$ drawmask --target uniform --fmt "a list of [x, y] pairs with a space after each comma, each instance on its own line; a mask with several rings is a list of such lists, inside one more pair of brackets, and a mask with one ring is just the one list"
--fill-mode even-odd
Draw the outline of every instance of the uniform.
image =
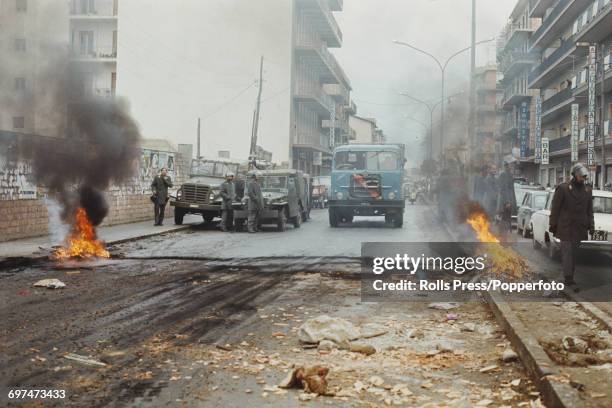
[[252, 179], [248, 182], [247, 189], [247, 195], [249, 199], [248, 204], [248, 232], [256, 232], [258, 225], [259, 217], [260, 213], [263, 209], [264, 201], [260, 186], [256, 179]]
[[231, 230], [233, 227], [233, 210], [232, 203], [235, 201], [236, 197], [235, 185], [233, 181], [227, 180], [221, 184], [220, 189], [220, 195], [222, 199], [221, 207], [222, 215], [221, 227], [223, 231]]
[[151, 188], [153, 192], [152, 200], [154, 204], [155, 225], [162, 225], [163, 221], [166, 204], [169, 198], [168, 193], [168, 188], [174, 187], [170, 177], [158, 175], [153, 180], [151, 184]]
[[551, 206], [551, 212], [549, 220], [549, 229], [561, 242], [561, 249], [563, 264], [563, 271], [566, 281], [573, 282], [573, 278], [575, 269], [575, 262], [576, 250], [580, 242], [588, 239], [588, 233], [594, 231], [594, 224], [592, 190], [589, 185], [572, 180], [570, 183], [562, 183], [556, 188]]

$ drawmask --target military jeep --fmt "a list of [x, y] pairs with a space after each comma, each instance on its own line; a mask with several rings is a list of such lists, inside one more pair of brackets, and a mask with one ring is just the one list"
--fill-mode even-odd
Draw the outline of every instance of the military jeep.
[[174, 212], [175, 224], [182, 225], [185, 214], [201, 214], [205, 222], [211, 223], [214, 218], [221, 216], [221, 198], [219, 195], [219, 188], [225, 176], [228, 172], [232, 172], [237, 175], [240, 167], [241, 163], [222, 159], [207, 159], [201, 158], [192, 160], [190, 172], [190, 177], [187, 182], [183, 183], [178, 190], [176, 197], [171, 199], [170, 205], [174, 207]]
[[[296, 170], [287, 169], [267, 170], [259, 172], [259, 180], [264, 200], [264, 206], [259, 218], [259, 225], [271, 224], [276, 225], [278, 231], [285, 231], [288, 222], [293, 224], [294, 228], [300, 228], [301, 224], [309, 219], [310, 197], [310, 184], [308, 175]], [[248, 199], [245, 186], [245, 196], [238, 202], [233, 203], [235, 228], [239, 231], [245, 229], [248, 217]], [[249, 181], [251, 173], [246, 177]]]

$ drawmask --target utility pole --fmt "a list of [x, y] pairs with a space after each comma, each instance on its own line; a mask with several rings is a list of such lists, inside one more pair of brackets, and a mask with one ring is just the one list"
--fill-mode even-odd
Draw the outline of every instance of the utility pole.
[[257, 140], [258, 128], [259, 119], [260, 115], [260, 109], [262, 92], [263, 80], [263, 68], [264, 56], [261, 56], [260, 64], [259, 77], [259, 87], [258, 94], [253, 122], [253, 127], [250, 151], [251, 160], [254, 162], [255, 160]]
[[200, 134], [201, 124], [201, 120], [202, 119], [198, 118], [197, 131], [197, 158], [198, 160], [201, 156], [201, 138]]
[[469, 103], [470, 105], [468, 127], [468, 143], [470, 162], [473, 153], [475, 132], [474, 125], [475, 127], [475, 109], [476, 103], [474, 78], [476, 66], [476, 0], [472, 0], [472, 10], [471, 33], [471, 56], [470, 79], [470, 88]]
[[605, 103], [605, 64], [604, 62], [606, 49], [607, 47], [602, 43], [599, 47], [601, 51], [600, 56], [600, 69], [601, 75], [600, 79], [601, 83], [601, 89], [600, 118], [601, 140], [601, 166], [600, 185], [599, 187], [602, 191], [607, 181], [605, 141], [609, 129], [605, 129]]

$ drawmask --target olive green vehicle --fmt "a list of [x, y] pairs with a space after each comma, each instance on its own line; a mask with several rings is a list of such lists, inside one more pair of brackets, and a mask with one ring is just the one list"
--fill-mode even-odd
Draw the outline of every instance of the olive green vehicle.
[[[269, 224], [276, 225], [278, 231], [285, 231], [287, 223], [291, 223], [296, 228], [300, 228], [301, 224], [309, 219], [309, 213], [311, 205], [310, 188], [310, 179], [308, 174], [292, 169], [281, 169], [279, 170], [267, 170], [258, 172], [258, 178], [264, 199], [264, 208], [260, 215], [259, 224], [264, 225]], [[241, 201], [233, 203], [235, 228], [239, 231], [245, 229], [248, 216], [248, 197], [244, 196]], [[246, 176], [248, 181], [251, 173]]]
[[214, 218], [221, 216], [221, 198], [219, 194], [220, 185], [222, 184], [227, 173], [231, 172], [237, 175], [240, 169], [241, 163], [224, 159], [207, 159], [201, 158], [192, 160], [190, 172], [190, 178], [184, 183], [180, 187], [177, 191], [176, 197], [172, 197], [170, 205], [174, 207], [174, 214], [175, 224], [182, 225], [185, 214], [201, 214], [205, 222], [212, 222]]

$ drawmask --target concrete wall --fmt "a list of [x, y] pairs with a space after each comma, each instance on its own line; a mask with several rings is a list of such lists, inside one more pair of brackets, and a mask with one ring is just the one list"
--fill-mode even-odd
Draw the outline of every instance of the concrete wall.
[[355, 116], [351, 116], [349, 119], [349, 126], [356, 131], [356, 138], [350, 143], [372, 143], [374, 139], [374, 124], [371, 122]]
[[[37, 185], [32, 176], [31, 164], [19, 158], [15, 153], [14, 147], [19, 136], [11, 135], [0, 135], [0, 241], [43, 235], [49, 234], [49, 214], [52, 204], [47, 200], [50, 196], [44, 186]], [[183, 158], [179, 153], [142, 149], [137, 171], [130, 180], [119, 186], [112, 186], [105, 194], [109, 207], [109, 213], [102, 225], [112, 225], [153, 219], [153, 209], [150, 200], [150, 182], [160, 167], [167, 167], [176, 187], [186, 178], [190, 158]], [[172, 209], [167, 205], [166, 216], [171, 217]]]

